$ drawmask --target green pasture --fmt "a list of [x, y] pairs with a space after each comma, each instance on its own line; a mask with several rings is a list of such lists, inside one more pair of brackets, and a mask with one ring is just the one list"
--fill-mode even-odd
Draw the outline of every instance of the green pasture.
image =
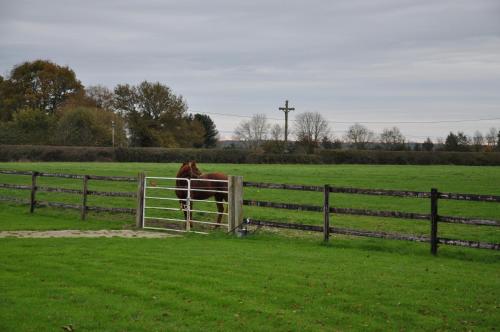
[[364, 331], [491, 331], [498, 328], [500, 300], [500, 257], [497, 252], [444, 247], [437, 258], [429, 255], [427, 247], [411, 243], [370, 239], [335, 239], [331, 245], [321, 245], [317, 239], [297, 239], [274, 235], [259, 234], [241, 239], [214, 234], [207, 236], [192, 236], [162, 239], [1, 239], [0, 280], [0, 331], [63, 331], [62, 327], [71, 325], [74, 331]]
[[[259, 230], [245, 238], [235, 238], [217, 231], [207, 236], [192, 235], [161, 239], [82, 238], [52, 239], [0, 239], [0, 331], [99, 331], [367, 331], [494, 331], [500, 320], [500, 254], [496, 251], [441, 246], [437, 257], [430, 255], [428, 244], [333, 235], [329, 245], [322, 244], [321, 234]], [[202, 171], [219, 171], [242, 176], [249, 181], [320, 185], [326, 184], [366, 188], [425, 190], [436, 187], [441, 191], [500, 195], [500, 167], [325, 165], [235, 165], [201, 164]], [[134, 228], [134, 215], [91, 213], [86, 221], [81, 221], [79, 211], [40, 207], [31, 215], [26, 206], [0, 202], [0, 230], [99, 229]], [[0, 163], [0, 169], [12, 169], [67, 173], [134, 176], [141, 170], [152, 176], [174, 176], [179, 164], [109, 163]], [[429, 200], [400, 198], [332, 194], [331, 206], [409, 211], [429, 213]], [[429, 222], [419, 221], [332, 215], [332, 224], [344, 227], [390, 231], [412, 234], [429, 234]], [[440, 214], [500, 219], [499, 204], [450, 201], [441, 200]], [[245, 198], [283, 202], [321, 205], [321, 193], [313, 193], [245, 188]], [[440, 224], [440, 236], [500, 243], [500, 233], [495, 227]], [[245, 215], [252, 218], [315, 224], [321, 224], [321, 214], [245, 207]], [[136, 191], [136, 184], [104, 181], [90, 181], [90, 190], [115, 191]], [[134, 199], [125, 198], [89, 197], [90, 205], [134, 207]], [[82, 181], [41, 177], [39, 185], [81, 188]], [[66, 194], [39, 193], [39, 199], [79, 204], [82, 197]], [[0, 175], [0, 183], [30, 184], [30, 176]], [[28, 198], [29, 191], [0, 189], [0, 194]]]
[[[500, 167], [440, 166], [339, 165], [263, 165], [231, 164], [199, 164], [200, 169], [205, 172], [219, 171], [234, 175], [242, 175], [246, 181], [315, 185], [329, 184], [335, 186], [367, 188], [427, 191], [434, 187], [443, 192], [450, 192], [500, 195]], [[150, 176], [174, 177], [180, 164], [130, 163], [0, 163], [0, 169], [33, 170], [60, 173], [67, 173], [130, 176], [136, 176], [138, 172], [144, 171]], [[368, 196], [370, 195], [331, 194], [330, 206], [380, 210], [390, 210], [423, 213], [430, 213], [430, 203], [428, 199]], [[422, 235], [429, 235], [429, 222], [403, 219], [340, 215], [333, 214], [331, 218], [332, 225], [341, 227]], [[439, 213], [443, 215], [473, 217], [500, 220], [499, 203], [439, 200]], [[248, 188], [244, 188], [244, 198], [248, 199], [316, 205], [322, 206], [322, 193]], [[322, 213], [283, 210], [253, 207], [244, 207], [245, 217], [260, 219], [311, 224], [322, 224]], [[439, 236], [451, 238], [489, 242], [500, 242], [500, 230], [494, 227], [462, 225], [439, 223]], [[89, 181], [89, 190], [136, 192], [136, 183], [128, 183], [105, 181]], [[88, 205], [135, 207], [135, 198], [114, 198], [89, 196]], [[41, 177], [38, 185], [53, 186], [62, 186], [67, 188], [82, 189], [82, 180]], [[57, 193], [38, 193], [37, 199], [81, 204], [81, 196]], [[0, 175], [0, 183], [30, 184], [29, 176]], [[45, 228], [63, 228], [66, 226], [40, 222], [24, 223], [23, 227], [36, 229]], [[0, 189], [0, 195], [14, 195], [18, 197], [29, 198], [29, 191], [10, 190]], [[150, 215], [182, 218], [182, 212], [154, 212], [149, 210]], [[179, 204], [173, 201], [148, 201], [148, 205], [159, 205], [177, 208]], [[0, 223], [0, 229], [15, 229], [19, 227], [17, 219]], [[214, 204], [195, 203], [195, 208], [215, 210]], [[133, 223], [131, 216], [124, 217], [110, 216], [112, 220], [129, 220], [129, 225]], [[196, 219], [214, 219], [215, 215], [205, 215], [195, 214]], [[174, 197], [172, 192], [163, 191], [159, 194]], [[150, 190], [149, 194], [157, 194], [160, 190]], [[82, 227], [92, 227], [81, 222]], [[78, 214], [77, 210], [66, 213]], [[45, 209], [40, 209], [36, 213], [42, 213]]]

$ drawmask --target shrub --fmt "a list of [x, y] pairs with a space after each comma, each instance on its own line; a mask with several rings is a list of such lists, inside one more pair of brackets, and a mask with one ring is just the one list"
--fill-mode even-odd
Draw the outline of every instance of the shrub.
[[229, 150], [215, 149], [194, 149], [134, 148], [84, 147], [22, 145], [0, 145], [0, 161], [75, 161], [79, 162], [90, 161], [143, 162], [182, 162], [190, 160], [207, 163], [229, 163], [304, 164], [416, 164], [421, 165], [440, 164], [500, 166], [500, 152], [468, 152], [390, 151], [358, 150], [321, 150], [314, 154], [274, 154], [255, 151], [233, 149]]

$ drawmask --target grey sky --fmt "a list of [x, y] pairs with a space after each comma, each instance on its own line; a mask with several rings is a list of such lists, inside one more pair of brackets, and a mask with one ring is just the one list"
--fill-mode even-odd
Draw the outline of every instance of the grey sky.
[[[71, 66], [84, 85], [103, 84], [111, 88], [118, 83], [137, 83], [143, 80], [160, 81], [186, 97], [191, 111], [248, 115], [264, 113], [273, 118], [284, 118], [278, 109], [287, 98], [297, 111], [317, 111], [330, 119], [336, 136], [341, 136], [349, 124], [336, 122], [373, 122], [453, 120], [491, 118], [500, 118], [500, 0], [408, 1], [404, 0], [290, 1], [128, 1], [62, 1], [0, 1], [0, 71], [4, 76], [15, 64], [40, 58]], [[420, 140], [426, 136], [444, 136], [450, 131], [462, 130], [471, 135], [477, 128], [484, 132], [491, 126], [500, 127], [500, 120], [473, 122], [429, 124], [367, 124], [372, 130], [379, 131], [385, 127], [397, 125], [409, 139]], [[211, 114], [223, 136], [230, 136], [233, 129], [242, 119]]]

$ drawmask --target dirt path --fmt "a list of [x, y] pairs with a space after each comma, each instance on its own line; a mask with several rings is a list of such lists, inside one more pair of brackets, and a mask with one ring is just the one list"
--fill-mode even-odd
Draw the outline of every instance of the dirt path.
[[129, 230], [97, 230], [93, 231], [75, 230], [54, 230], [52, 231], [0, 231], [0, 238], [12, 237], [19, 238], [58, 238], [65, 237], [70, 238], [83, 237], [87, 238], [104, 237], [108, 238], [112, 237], [135, 238], [164, 238], [177, 236], [172, 234], [156, 232], [139, 231]]

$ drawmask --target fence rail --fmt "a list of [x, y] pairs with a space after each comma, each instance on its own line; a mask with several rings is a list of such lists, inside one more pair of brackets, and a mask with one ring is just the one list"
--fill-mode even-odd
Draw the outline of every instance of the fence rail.
[[[500, 227], [500, 220], [492, 220], [476, 218], [438, 215], [438, 200], [442, 199], [490, 202], [500, 202], [500, 196], [456, 193], [441, 193], [436, 189], [426, 192], [399, 190], [373, 189], [367, 189], [340, 187], [335, 187], [328, 185], [318, 186], [253, 182], [244, 182], [243, 186], [257, 188], [323, 192], [323, 206], [313, 205], [252, 200], [244, 200], [242, 205], [314, 212], [323, 212], [323, 226], [284, 223], [249, 219], [248, 224], [282, 228], [316, 231], [323, 231], [325, 241], [328, 241], [330, 233], [404, 240], [427, 242], [431, 243], [431, 253], [436, 255], [438, 244], [452, 245], [500, 250], [500, 244], [442, 238], [438, 237], [438, 222], [473, 225]], [[329, 216], [331, 213], [340, 214], [396, 218], [410, 220], [430, 221], [431, 230], [430, 237], [427, 237], [348, 229], [330, 227], [330, 220]], [[352, 208], [330, 207], [329, 193], [339, 193], [399, 197], [420, 198], [431, 199], [431, 214], [398, 211], [386, 211]]]
[[[103, 181], [137, 182], [140, 178], [116, 176], [105, 176], [42, 172], [32, 171], [0, 170], [0, 174], [32, 176], [31, 185], [21, 185], [4, 183], [0, 183], [0, 188], [20, 190], [31, 190], [30, 199], [23, 199], [12, 197], [0, 196], [0, 201], [8, 201], [31, 205], [29, 210], [33, 213], [36, 207], [44, 207], [42, 206], [81, 210], [81, 219], [85, 220], [88, 211], [136, 214], [137, 208], [92, 206], [87, 205], [87, 196], [119, 197], [137, 198], [137, 193], [133, 192], [118, 192], [104, 191], [88, 190], [88, 180]], [[82, 189], [76, 189], [57, 187], [39, 186], [37, 183], [37, 177], [53, 177], [69, 179], [82, 180]], [[82, 204], [73, 204], [60, 202], [46, 201], [41, 201], [36, 199], [37, 192], [64, 193], [78, 195], [82, 195]]]
[[[411, 191], [403, 190], [372, 189], [362, 188], [340, 187], [330, 186], [330, 192], [334, 193], [357, 194], [381, 196], [406, 197], [421, 198], [430, 198], [430, 192]], [[279, 184], [255, 182], [243, 182], [244, 187], [250, 187], [270, 189], [294, 190], [319, 192], [324, 192], [324, 187], [322, 186], [299, 185], [293, 184]], [[464, 194], [465, 193], [439, 193], [439, 199], [461, 200], [491, 202], [500, 202], [500, 196], [496, 195]]]
[[[402, 240], [420, 242], [430, 242], [430, 237], [425, 236], [391, 233], [362, 230], [334, 227], [329, 227], [329, 233], [346, 235], [378, 238], [398, 240]], [[264, 220], [247, 219], [243, 222], [248, 225], [260, 226], [278, 228], [317, 232], [324, 232], [323, 226], [291, 223], [285, 223], [281, 222]], [[438, 243], [473, 248], [489, 249], [496, 250], [500, 250], [500, 244], [483, 242], [452, 239], [444, 238], [438, 238]]]
[[[82, 195], [84, 190], [64, 188], [54, 187], [36, 186], [36, 190], [40, 192], [53, 192], [64, 193], [77, 194]], [[94, 191], [88, 190], [87, 193], [89, 195], [101, 196], [118, 197], [130, 197], [134, 198], [138, 195], [133, 192], [116, 192]], [[0, 183], [0, 188], [10, 189], [27, 190], [31, 190], [33, 186], [25, 185], [16, 185], [10, 184]]]
[[118, 181], [127, 182], [137, 182], [138, 179], [135, 177], [113, 176], [86, 175], [79, 174], [57, 173], [42, 172], [30, 171], [8, 170], [0, 170], [0, 174], [19, 175], [32, 175], [36, 172], [37, 176], [50, 177], [54, 177], [76, 179], [82, 179], [86, 176], [88, 179], [93, 180]]
[[[329, 207], [329, 213], [356, 215], [378, 217], [386, 217], [402, 219], [423, 220], [429, 220], [431, 216], [430, 214], [426, 214], [400, 211], [386, 211], [349, 208]], [[251, 206], [284, 209], [300, 211], [319, 212], [323, 212], [323, 206], [298, 204], [250, 200], [243, 200], [243, 205]], [[438, 220], [441, 222], [473, 225], [492, 226], [500, 226], [500, 220], [492, 220], [473, 218], [450, 216], [438, 216]]]

